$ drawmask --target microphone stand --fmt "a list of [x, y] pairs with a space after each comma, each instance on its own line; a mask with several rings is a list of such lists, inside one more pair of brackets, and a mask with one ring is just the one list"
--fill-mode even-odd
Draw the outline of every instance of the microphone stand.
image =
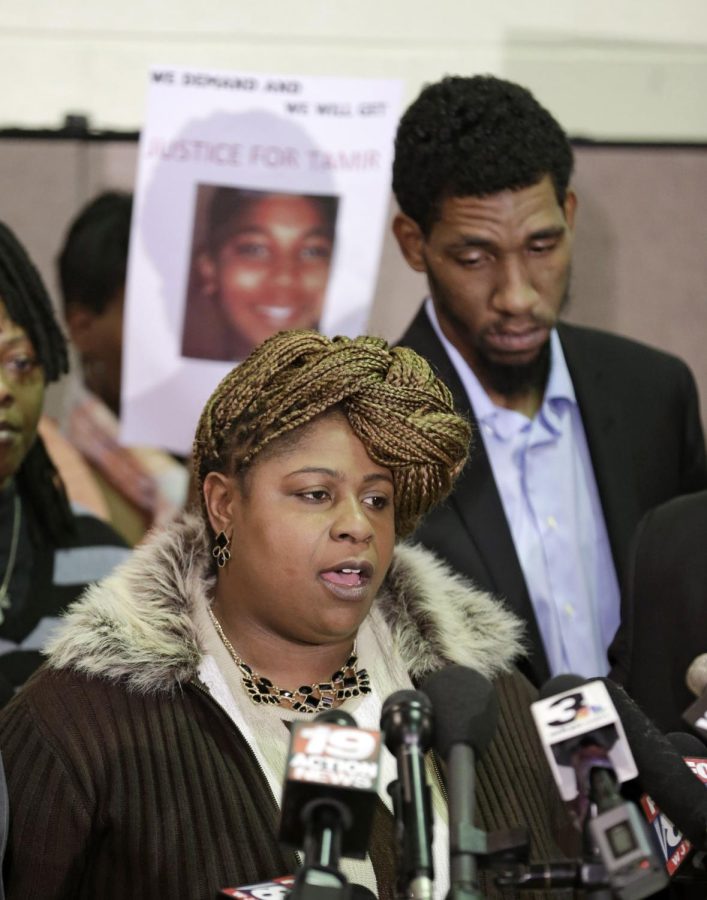
[[448, 783], [455, 786], [454, 791], [448, 791], [450, 857], [450, 888], [446, 900], [485, 900], [478, 883], [478, 856], [483, 867], [501, 865], [505, 862], [527, 860], [528, 852], [528, 837], [526, 828], [520, 827], [488, 833], [476, 827], [473, 822], [473, 814], [475, 806], [475, 755], [472, 747], [465, 743], [453, 743], [450, 749], [447, 763], [449, 775]]
[[320, 798], [311, 801], [304, 806], [301, 816], [305, 825], [304, 852], [304, 864], [297, 874], [290, 896], [294, 900], [350, 900], [351, 888], [346, 878], [339, 869], [341, 854], [341, 832], [351, 826], [351, 817], [349, 809], [337, 800]]

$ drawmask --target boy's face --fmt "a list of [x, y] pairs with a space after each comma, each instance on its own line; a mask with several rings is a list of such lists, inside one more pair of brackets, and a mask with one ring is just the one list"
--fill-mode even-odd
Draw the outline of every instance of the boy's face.
[[267, 194], [234, 216], [230, 233], [215, 254], [203, 253], [200, 259], [200, 269], [207, 291], [215, 295], [233, 329], [252, 347], [281, 330], [317, 328], [325, 297], [333, 247], [330, 229], [319, 206], [306, 197], [280, 194]]

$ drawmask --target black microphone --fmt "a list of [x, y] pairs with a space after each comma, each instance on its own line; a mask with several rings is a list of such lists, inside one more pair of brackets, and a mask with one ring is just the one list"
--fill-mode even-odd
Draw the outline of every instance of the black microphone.
[[[606, 870], [611, 889], [616, 896], [626, 898], [648, 897], [667, 885], [668, 878], [652, 844], [647, 826], [635, 804], [625, 802], [618, 790], [618, 783], [634, 778], [638, 774], [624, 730], [622, 721], [603, 682], [567, 675], [551, 680], [542, 688], [540, 700], [531, 707], [548, 761], [564, 800], [578, 799], [580, 810], [579, 819], [585, 835], [585, 860], [600, 860]], [[596, 893], [607, 896], [603, 888], [597, 887]]]
[[694, 659], [686, 672], [686, 685], [697, 698], [684, 712], [682, 718], [702, 740], [707, 740], [707, 653], [703, 653]]
[[[644, 793], [640, 800], [642, 808], [664, 860], [666, 871], [671, 877], [671, 881], [684, 881], [691, 883], [699, 880], [703, 886], [707, 877], [707, 854], [694, 848], [690, 842], [664, 813], [649, 793]], [[703, 784], [707, 784], [707, 748], [696, 736], [683, 732], [676, 732], [666, 735], [669, 741], [682, 757], [686, 765]]]
[[393, 802], [397, 824], [399, 891], [402, 896], [422, 900], [431, 900], [434, 875], [432, 851], [432, 819], [430, 789], [425, 776], [425, 754], [431, 745], [433, 730], [432, 706], [428, 697], [419, 691], [403, 690], [394, 693], [385, 700], [381, 714], [381, 729], [384, 733], [386, 745], [397, 761], [398, 779], [389, 786]]
[[476, 854], [486, 850], [484, 838], [474, 827], [475, 759], [485, 751], [495, 732], [498, 719], [498, 703], [493, 685], [478, 672], [463, 666], [449, 666], [428, 677], [421, 687], [431, 700], [435, 715], [434, 748], [447, 763], [448, 783], [450, 858], [450, 898], [480, 898], [477, 873]]
[[629, 697], [621, 687], [608, 679], [600, 679], [605, 685], [620, 717], [639, 772], [640, 787], [649, 794], [680, 831], [699, 849], [704, 849], [707, 841], [707, 794], [688, 767], [684, 763], [681, 755], [666, 736], [662, 734], [652, 722]]
[[381, 742], [380, 732], [357, 728], [352, 717], [341, 710], [324, 712], [313, 720], [293, 723], [282, 801], [279, 840], [288, 846], [304, 850], [304, 866], [299, 870], [292, 893], [293, 898], [344, 898], [350, 896], [350, 887], [339, 869], [340, 856], [365, 857], [376, 804]]

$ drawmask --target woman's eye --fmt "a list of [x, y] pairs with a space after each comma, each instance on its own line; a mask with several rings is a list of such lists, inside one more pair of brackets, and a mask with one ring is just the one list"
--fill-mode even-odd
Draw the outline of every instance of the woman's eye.
[[389, 504], [389, 498], [384, 495], [375, 495], [366, 498], [364, 502], [369, 506], [375, 509], [380, 510], [386, 508]]
[[37, 368], [38, 362], [36, 358], [28, 356], [18, 356], [5, 361], [4, 366], [7, 370], [17, 375], [25, 375], [31, 373]]
[[314, 502], [323, 502], [329, 499], [329, 492], [323, 489], [315, 489], [311, 490], [300, 492], [298, 496]]

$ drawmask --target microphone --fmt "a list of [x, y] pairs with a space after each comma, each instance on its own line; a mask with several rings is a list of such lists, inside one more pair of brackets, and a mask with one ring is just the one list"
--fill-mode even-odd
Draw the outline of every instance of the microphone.
[[[703, 881], [707, 874], [706, 855], [694, 849], [691, 843], [662, 811], [649, 794], [645, 793], [641, 797], [641, 806], [664, 859], [667, 873], [672, 877], [679, 871], [678, 879], [684, 876], [691, 880], [699, 876]], [[675, 732], [667, 735], [668, 740], [683, 758], [684, 762], [703, 783], [707, 785], [707, 748], [698, 738], [684, 732]], [[689, 865], [682, 866], [689, 860]]]
[[[582, 760], [581, 748], [595, 748], [595, 755], [604, 757], [616, 774], [617, 779], [622, 782], [635, 778], [638, 773], [620, 718], [603, 684], [597, 680], [589, 681], [577, 675], [563, 674], [550, 679], [539, 692], [540, 699], [530, 706], [546, 757], [563, 800], [572, 801], [579, 797], [582, 788], [586, 788], [586, 777], [588, 770]], [[580, 799], [587, 800], [586, 792]]]
[[330, 710], [308, 722], [297, 722], [293, 724], [282, 799], [279, 838], [281, 842], [295, 849], [304, 850], [304, 866], [298, 873], [292, 893], [293, 898], [312, 897], [349, 897], [351, 888], [338, 868], [341, 856], [365, 858], [377, 797], [381, 736], [379, 732], [357, 728], [352, 717], [341, 710]]
[[475, 758], [483, 754], [495, 733], [499, 712], [495, 691], [489, 680], [471, 668], [456, 665], [446, 667], [428, 677], [421, 687], [433, 703], [435, 722], [434, 748], [447, 763], [448, 783], [450, 859], [450, 887], [449, 898], [481, 898], [477, 874], [476, 855], [489, 853], [487, 836], [474, 827]]
[[386, 745], [397, 761], [398, 779], [387, 788], [392, 797], [397, 825], [399, 895], [416, 900], [431, 900], [433, 893], [432, 821], [430, 789], [426, 779], [424, 755], [431, 745], [433, 730], [432, 706], [426, 694], [413, 690], [400, 690], [389, 696], [383, 704], [380, 721]]
[[681, 755], [671, 743], [629, 697], [621, 687], [608, 679], [600, 679], [605, 685], [620, 717], [638, 768], [640, 784], [681, 832], [699, 849], [705, 848], [707, 832], [707, 794], [696, 781], [691, 771], [684, 763]]
[[[231, 898], [237, 900], [284, 900], [289, 897], [295, 881], [295, 876], [288, 875], [265, 882], [232, 888], [224, 888], [219, 891], [218, 898]], [[349, 884], [350, 892], [350, 900], [376, 900], [375, 894], [364, 886], [354, 883]]]
[[599, 680], [586, 681], [578, 676], [563, 676], [562, 679], [552, 679], [542, 688], [541, 697], [531, 707], [546, 755], [563, 800], [578, 798], [590, 859], [598, 855], [606, 870], [611, 888], [618, 897], [635, 898], [650, 896], [668, 884], [667, 876], [651, 845], [647, 827], [634, 804], [625, 802], [618, 791], [617, 785], [638, 775], [621, 720], [604, 683]]
[[686, 672], [686, 683], [691, 692], [696, 695], [697, 699], [683, 714], [682, 718], [700, 738], [707, 739], [707, 653], [703, 653], [694, 659]]
[[218, 898], [235, 898], [235, 900], [285, 900], [289, 895], [295, 880], [294, 876], [289, 875], [277, 878], [270, 881], [232, 888], [222, 888], [218, 894]]

